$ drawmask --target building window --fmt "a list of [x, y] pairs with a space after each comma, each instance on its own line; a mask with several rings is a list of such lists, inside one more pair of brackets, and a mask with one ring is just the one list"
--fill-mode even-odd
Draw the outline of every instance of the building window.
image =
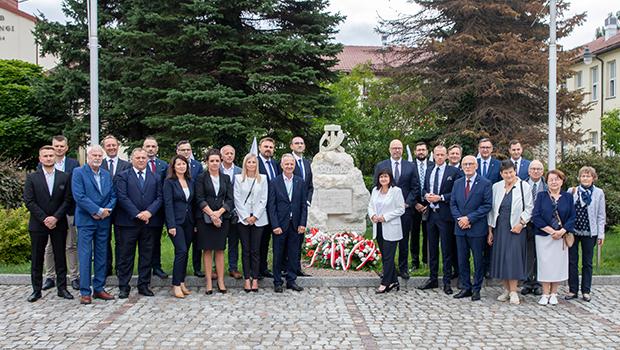
[[582, 71], [578, 71], [575, 76], [575, 89], [578, 89], [583, 87], [583, 76]]
[[590, 133], [590, 137], [591, 145], [597, 147], [598, 147], [599, 144], [598, 139], [598, 132], [596, 131], [591, 131]]
[[597, 101], [598, 99], [598, 80], [599, 82], [598, 66], [594, 67], [593, 66], [590, 70], [591, 91], [590, 97], [591, 101]]
[[608, 97], [612, 98], [616, 96], [616, 60], [608, 62], [609, 85], [608, 96]]

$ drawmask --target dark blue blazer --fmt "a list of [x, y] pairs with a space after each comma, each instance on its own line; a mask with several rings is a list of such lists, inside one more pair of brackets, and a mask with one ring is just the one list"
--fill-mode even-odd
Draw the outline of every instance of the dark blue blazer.
[[[553, 202], [548, 192], [540, 192], [536, 198], [532, 214], [532, 221], [534, 225], [536, 235], [547, 236], [550, 235], [541, 229], [547, 226], [552, 226], [553, 212]], [[575, 217], [576, 213], [573, 198], [570, 194], [562, 190], [559, 195], [561, 195], [558, 201], [558, 213], [562, 223], [562, 227], [569, 232], [574, 232]], [[554, 229], [558, 229], [558, 227], [554, 227]]]
[[190, 159], [190, 168], [191, 182], [194, 183], [200, 174], [204, 172], [204, 169], [202, 163], [194, 159]]
[[[94, 173], [88, 164], [74, 169], [72, 177], [72, 194], [76, 204], [75, 217], [75, 226], [94, 226], [98, 220], [96, 220], [91, 216], [98, 213], [100, 208], [108, 208], [113, 209], [116, 204], [116, 195], [112, 183], [112, 178], [109, 172], [100, 167], [99, 169], [101, 184], [101, 191], [99, 190], [94, 177]], [[102, 221], [110, 221], [110, 215]]]
[[521, 180], [527, 180], [529, 177], [529, 173], [528, 173], [530, 162], [529, 160], [522, 158], [521, 159], [519, 166], [519, 173], [517, 174], [518, 176]]
[[171, 229], [183, 224], [186, 220], [190, 220], [193, 226], [193, 207], [195, 190], [194, 189], [194, 182], [188, 182], [188, 186], [191, 194], [187, 200], [178, 179], [169, 178], [164, 181], [163, 190], [163, 195], [165, 211], [166, 226]]
[[[395, 185], [401, 189], [405, 202], [409, 207], [413, 207], [415, 203], [415, 199], [416, 195], [419, 195], [420, 190], [417, 184], [416, 177], [420, 177], [416, 172], [417, 167], [412, 163], [401, 158], [400, 163], [400, 176], [398, 181]], [[387, 169], [392, 175], [392, 169], [391, 158], [378, 163], [375, 167], [373, 177], [375, 186], [378, 186], [377, 182], [377, 176], [380, 170]]]
[[[160, 177], [160, 181], [163, 183], [164, 179], [165, 179], [167, 174], [168, 164], [167, 162], [156, 157], [155, 160], [156, 170]], [[149, 170], [153, 170], [151, 168], [150, 159], [148, 159], [147, 162], [147, 168], [149, 168]]]
[[[501, 180], [500, 172], [501, 162], [497, 159], [493, 157], [490, 157], [487, 174], [487, 179], [493, 184]], [[477, 158], [478, 167], [477, 171], [477, 175], [482, 176], [482, 158]]]
[[161, 227], [163, 223], [161, 216], [156, 214], [163, 205], [162, 190], [162, 186], [158, 176], [154, 175], [149, 169], [145, 169], [145, 182], [143, 190], [140, 187], [138, 178], [132, 166], [131, 168], [122, 172], [117, 174], [114, 178], [117, 198], [117, 204], [114, 224], [121, 226], [140, 226], [145, 225], [143, 221], [136, 218], [139, 213], [145, 210], [149, 211], [152, 215], [147, 227]]
[[[446, 165], [441, 181], [440, 190], [437, 194], [445, 197], [437, 203], [439, 206], [439, 214], [441, 219], [447, 221], [454, 221], [450, 211], [450, 205], [451, 195], [454, 183], [460, 176], [460, 173], [458, 169], [446, 164]], [[432, 187], [433, 179], [430, 178], [434, 167], [427, 169], [425, 178], [424, 193], [425, 195], [432, 192]], [[431, 204], [424, 200], [424, 203], [429, 205]]]
[[[492, 208], [492, 202], [493, 198], [492, 189], [492, 185], [490, 181], [478, 175], [477, 175], [473, 183], [470, 187], [470, 192], [466, 200], [465, 197], [466, 177], [462, 177], [455, 181], [452, 191], [450, 205], [452, 216], [455, 222], [455, 235], [459, 236], [478, 237], [485, 237], [488, 233], [488, 225], [487, 216]], [[455, 221], [461, 216], [466, 216], [471, 224], [471, 229], [462, 230]]]
[[[269, 180], [269, 175], [266, 166], [263, 162], [262, 158], [259, 156], [257, 156], [259, 168], [259, 173], [262, 174], [266, 175]], [[282, 173], [281, 168], [278, 160], [276, 160], [273, 156], [271, 159], [275, 174], [276, 177]]]
[[293, 175], [292, 199], [289, 200], [283, 175], [278, 175], [269, 185], [268, 206], [267, 206], [270, 222], [273, 229], [280, 227], [284, 232], [289, 228], [289, 224], [291, 220], [295, 230], [300, 226], [306, 226], [307, 218], [307, 200], [306, 187], [302, 178]]
[[[307, 158], [302, 158], [303, 165], [305, 174], [305, 178], [307, 198], [308, 203], [311, 203], [314, 189], [313, 184], [313, 177], [311, 167], [311, 163]], [[301, 169], [297, 165], [297, 161], [295, 166], [293, 174], [303, 179], [301, 172]]]
[[[424, 204], [426, 203], [421, 193], [424, 189], [424, 183], [421, 183], [417, 161], [415, 158], [413, 162], [412, 162], [414, 174], [415, 189], [417, 189], [414, 194], [414, 204]], [[427, 169], [434, 167], [434, 162], [427, 160]]]
[[[117, 167], [115, 170], [114, 178], [122, 172], [128, 169], [131, 169], [132, 167], [131, 163], [129, 162], [119, 158], [117, 163]], [[105, 156], [104, 158], [101, 167], [109, 171], [109, 163], [107, 162]]]

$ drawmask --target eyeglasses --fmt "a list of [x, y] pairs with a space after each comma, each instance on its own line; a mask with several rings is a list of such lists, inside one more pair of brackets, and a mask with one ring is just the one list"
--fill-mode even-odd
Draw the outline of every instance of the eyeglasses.
[[468, 162], [466, 163], [464, 163], [460, 164], [464, 167], [468, 167], [473, 166], [477, 163], [471, 162], [472, 163]]

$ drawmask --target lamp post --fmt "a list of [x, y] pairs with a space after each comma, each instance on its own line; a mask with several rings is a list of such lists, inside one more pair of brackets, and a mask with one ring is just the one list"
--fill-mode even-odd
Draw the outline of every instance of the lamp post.
[[549, 126], [548, 135], [548, 169], [551, 170], [555, 169], [556, 165], [556, 94], [557, 82], [556, 73], [557, 58], [556, 35], [556, 0], [549, 0], [550, 14], [550, 23], [549, 60], [549, 81], [548, 85], [549, 89], [548, 96], [548, 122]]
[[[585, 46], [583, 56], [583, 61], [585, 65], [590, 65], [595, 57], [600, 63], [601, 69], [601, 73], [599, 82], [600, 88], [600, 98], [596, 96], [595, 97], [600, 99], [600, 115], [599, 119], [602, 121], [604, 114], [604, 61], [596, 55], [592, 54], [589, 48]], [[599, 143], [600, 141], [600, 151], [603, 155], [603, 131], [601, 126], [600, 138]]]
[[97, 0], [88, 0], [88, 20], [89, 38], [90, 60], [90, 123], [91, 145], [99, 144], [99, 121], [98, 70], [98, 44], [97, 21]]

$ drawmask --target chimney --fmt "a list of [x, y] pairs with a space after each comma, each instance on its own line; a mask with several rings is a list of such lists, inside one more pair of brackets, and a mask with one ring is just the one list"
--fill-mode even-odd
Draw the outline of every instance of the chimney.
[[0, 0], [0, 4], [5, 5], [6, 5], [10, 8], [18, 10], [18, 0]]
[[610, 13], [608, 17], [605, 20], [605, 40], [607, 40], [612, 37], [616, 35], [618, 31], [618, 19], [612, 14], [614, 13]]

